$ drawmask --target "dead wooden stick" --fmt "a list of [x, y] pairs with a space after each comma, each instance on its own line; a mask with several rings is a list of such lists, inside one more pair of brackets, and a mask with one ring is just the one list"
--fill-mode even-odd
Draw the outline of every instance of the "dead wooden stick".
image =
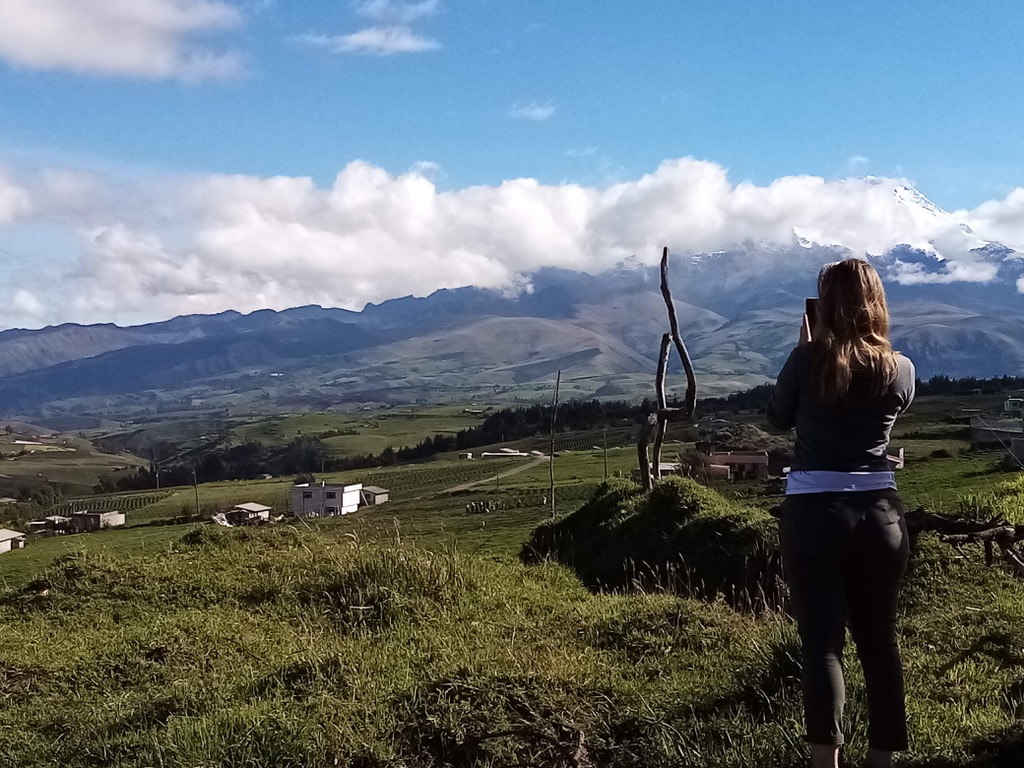
[[638, 436], [637, 445], [637, 450], [641, 481], [645, 489], [649, 490], [653, 487], [653, 483], [650, 464], [650, 458], [648, 452], [651, 434], [659, 422], [659, 417], [657, 413], [651, 413], [647, 417], [642, 425]]
[[[670, 332], [663, 336], [656, 376], [657, 411], [649, 415], [641, 428], [637, 441], [638, 459], [642, 483], [646, 490], [652, 489], [656, 477], [660, 478], [661, 452], [668, 422], [688, 422], [692, 416], [696, 401], [696, 379], [691, 359], [680, 335], [677, 316], [668, 283], [669, 248], [664, 247], [661, 261], [661, 292], [666, 304], [669, 318]], [[687, 388], [683, 408], [668, 407], [665, 383], [668, 361], [672, 342], [680, 356], [687, 379]], [[653, 473], [648, 455], [648, 448], [652, 433], [655, 433]]]
[[[665, 380], [671, 347], [671, 336], [666, 333], [662, 338], [656, 378], [656, 389], [658, 409], [659, 414], [667, 410], [667, 394], [665, 384]], [[662, 449], [666, 432], [667, 419], [658, 417], [653, 448], [653, 458], [652, 462], [654, 479], [660, 479], [661, 475], [660, 469]]]
[[687, 379], [687, 388], [684, 404], [685, 417], [681, 420], [689, 420], [692, 416], [696, 402], [696, 377], [690, 357], [681, 336], [679, 329], [677, 315], [668, 284], [669, 249], [664, 247], [661, 263], [661, 292], [668, 311], [671, 336], [681, 359]]

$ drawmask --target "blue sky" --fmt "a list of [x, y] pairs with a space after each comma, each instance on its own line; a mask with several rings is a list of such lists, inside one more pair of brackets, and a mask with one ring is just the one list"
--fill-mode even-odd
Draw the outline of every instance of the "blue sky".
[[[0, 0], [0, 182], [26, 196], [17, 215], [0, 207], [0, 274], [21, 297], [22, 313], [0, 318], [0, 325], [61, 320], [53, 311], [40, 312], [46, 291], [31, 282], [39, 267], [88, 272], [98, 231], [124, 229], [180, 269], [189, 256], [214, 264], [202, 244], [220, 197], [190, 221], [177, 210], [154, 222], [154, 210], [178, 205], [185, 181], [233, 173], [265, 181], [270, 177], [309, 178], [325, 194], [348, 163], [359, 160], [396, 178], [412, 168], [442, 194], [529, 177], [556, 191], [575, 184], [594, 191], [636, 182], [668, 160], [690, 157], [716, 165], [733, 185], [748, 181], [765, 189], [784, 176], [809, 176], [831, 181], [868, 175], [910, 182], [944, 209], [969, 211], [1010, 199], [1024, 183], [1024, 79], [1019, 55], [1024, 4], [929, 2], [718, 2], [558, 0], [351, 0], [136, 0], [127, 18], [119, 0]], [[53, 173], [88, 177], [89, 215], [53, 191]], [[487, 280], [506, 283], [525, 266], [467, 241], [471, 257], [497, 260]], [[134, 317], [116, 308], [139, 298], [110, 296], [67, 318]], [[378, 285], [344, 297], [349, 304], [384, 298], [389, 291]], [[163, 311], [218, 308], [213, 300], [167, 304]], [[143, 189], [154, 196], [148, 215], [135, 209]], [[464, 264], [445, 285], [479, 274]], [[267, 289], [268, 305], [282, 304], [290, 294]], [[1015, 204], [992, 215], [1001, 222], [1017, 215]], [[464, 244], [457, 237], [436, 246], [458, 251]], [[317, 229], [304, 213], [295, 221], [310, 231]], [[332, 224], [321, 228], [335, 236], [347, 235]], [[95, 200], [108, 200], [106, 217]]]

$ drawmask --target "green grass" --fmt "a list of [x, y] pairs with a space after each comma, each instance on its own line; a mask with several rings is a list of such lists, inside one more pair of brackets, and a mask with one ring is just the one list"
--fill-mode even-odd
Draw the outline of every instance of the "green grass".
[[[796, 637], [791, 625], [776, 614], [750, 615], [734, 611], [720, 600], [700, 601], [665, 594], [593, 595], [559, 565], [523, 566], [505, 559], [423, 549], [396, 542], [368, 543], [339, 531], [282, 528], [226, 532], [205, 526], [178, 537], [157, 554], [76, 553], [51, 565], [43, 578], [24, 588], [0, 593], [0, 760], [27, 768], [60, 765], [70, 768], [164, 766], [425, 768], [437, 766], [569, 766], [581, 743], [595, 766], [625, 767], [802, 766]], [[1024, 612], [1020, 583], [974, 558], [953, 558], [947, 545], [923, 540], [915, 557], [902, 624], [914, 745], [904, 765], [941, 767], [1015, 766], [1022, 755], [1018, 719], [1024, 705], [1020, 671]], [[848, 663], [849, 758], [863, 755], [864, 689], [857, 662]]]
[[56, 559], [75, 553], [102, 554], [113, 556], [124, 556], [136, 554], [157, 554], [165, 552], [170, 544], [182, 536], [189, 528], [185, 526], [154, 526], [148, 527], [110, 529], [94, 533], [53, 537], [33, 541], [24, 549], [6, 553], [0, 561], [0, 586], [8, 588], [19, 588], [37, 576]]
[[[740, 765], [728, 727], [772, 736], [774, 756], [793, 755], [792, 633], [783, 623], [743, 617], [720, 604], [708, 605], [666, 597], [592, 597], [562, 570], [549, 566], [535, 568], [393, 545], [385, 548], [279, 531], [193, 534], [166, 555], [115, 560], [101, 555], [75, 556], [55, 565], [38, 585], [0, 597], [0, 614], [7, 629], [0, 641], [6, 695], [0, 701], [0, 756], [19, 766], [299, 766], [568, 765], [562, 752], [582, 742], [599, 766], [674, 765]], [[758, 697], [762, 686], [781, 696], [765, 711]], [[61, 642], [60, 634], [76, 626], [76, 643]], [[788, 713], [780, 724], [771, 721], [774, 712]], [[751, 709], [759, 722], [745, 726]]]
[[[533, 530], [550, 518], [547, 463], [440, 460], [426, 464], [326, 475], [327, 482], [370, 482], [392, 490], [391, 503], [342, 518], [231, 533], [207, 526], [165, 524], [196, 504], [192, 487], [167, 489], [152, 503], [129, 512], [128, 528], [41, 540], [0, 559], [0, 764], [184, 768], [280, 766], [382, 768], [566, 766], [581, 737], [593, 765], [666, 767], [803, 766], [795, 630], [777, 613], [740, 613], [705, 589], [700, 600], [664, 594], [591, 594], [567, 568], [550, 563], [524, 567], [515, 557]], [[1000, 768], [1024, 764], [1024, 585], [984, 561], [979, 547], [957, 551], [925, 535], [914, 555], [901, 622], [914, 746], [903, 764], [920, 768]], [[956, 401], [921, 399], [894, 439], [907, 448], [909, 464], [898, 476], [906, 503], [982, 515], [996, 512], [1024, 525], [1024, 478], [998, 470], [998, 451], [972, 452], [942, 421]], [[778, 500], [759, 496], [757, 485], [737, 483], [720, 487], [729, 498], [675, 518], [683, 496], [635, 512], [663, 526], [646, 540], [639, 525], [616, 521], [621, 540], [661, 547], [681, 530], [693, 534], [678, 549], [720, 539], [719, 526], [745, 521], [771, 527], [761, 508]], [[604, 459], [595, 433], [565, 437], [555, 462], [557, 511], [561, 517], [583, 506], [604, 478]], [[264, 481], [203, 484], [198, 490], [205, 510], [256, 500], [284, 510], [290, 477]], [[865, 713], [863, 680], [852, 652], [848, 663], [850, 759], [862, 757]], [[609, 476], [628, 475], [636, 460], [628, 447], [608, 451]], [[430, 432], [433, 418], [459, 418], [452, 412], [421, 417]], [[316, 431], [316, 415], [294, 427]]]
[[427, 407], [408, 407], [352, 413], [314, 413], [288, 414], [272, 417], [257, 417], [235, 425], [231, 433], [237, 441], [256, 440], [272, 446], [284, 445], [300, 434], [316, 436], [331, 432], [344, 432], [344, 434], [324, 438], [325, 444], [340, 455], [377, 454], [389, 446], [396, 449], [415, 445], [428, 435], [451, 434], [478, 424], [483, 417], [477, 414], [465, 413], [464, 408], [456, 406], [431, 406]]
[[1002, 455], [1001, 451], [989, 450], [967, 452], [967, 443], [958, 443], [950, 446], [951, 458], [932, 459], [922, 451], [908, 451], [908, 467], [897, 474], [897, 481], [905, 503], [909, 508], [921, 505], [937, 510], [951, 510], [957, 507], [959, 499], [966, 495], [992, 492], [998, 486], [1017, 474], [1005, 472], [1001, 467]]

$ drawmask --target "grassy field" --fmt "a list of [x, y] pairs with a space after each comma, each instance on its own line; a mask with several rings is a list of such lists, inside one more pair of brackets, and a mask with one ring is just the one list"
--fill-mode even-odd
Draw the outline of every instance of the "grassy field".
[[[400, 534], [425, 547], [452, 546], [488, 553], [507, 554], [516, 552], [536, 523], [550, 515], [548, 464], [544, 461], [502, 460], [460, 461], [451, 456], [423, 464], [328, 474], [320, 477], [327, 482], [360, 482], [389, 488], [392, 502], [377, 510], [365, 509], [353, 516], [312, 524], [372, 539]], [[995, 488], [1009, 476], [1000, 468], [1001, 454], [995, 450], [973, 451], [965, 438], [963, 425], [945, 423], [944, 418], [959, 411], [963, 401], [952, 398], [920, 398], [894, 432], [893, 443], [906, 449], [907, 468], [899, 473], [899, 483], [908, 507], [923, 505], [940, 510], [956, 510], [965, 499], [971, 504], [986, 503]], [[0, 557], [0, 579], [17, 585], [58, 557], [77, 548], [130, 552], [133, 540], [150, 549], [188, 530], [187, 525], [167, 526], [169, 520], [195, 514], [195, 488], [170, 488], [146, 506], [123, 502], [124, 496], [82, 497], [83, 505], [127, 511], [127, 528], [98, 537], [86, 535], [39, 540], [24, 550]], [[604, 435], [598, 431], [557, 436], [555, 511], [562, 514], [578, 506], [605, 476], [605, 457], [608, 477], [627, 477], [636, 465], [635, 450], [631, 445], [598, 450]], [[290, 477], [269, 480], [210, 483], [198, 487], [200, 509], [206, 514], [247, 500], [270, 505], [278, 512], [287, 512]], [[411, 444], [445, 424], [450, 428], [481, 418], [453, 406], [406, 412], [389, 411], [379, 421], [393, 438], [404, 433]], [[279, 434], [283, 440], [293, 433], [340, 427], [340, 418], [353, 419], [357, 414], [280, 416]], [[764, 495], [759, 483], [731, 483], [719, 488], [724, 494], [769, 508], [781, 502], [781, 497]], [[970, 407], [998, 408], [1001, 398], [967, 397]], [[622, 430], [609, 430], [609, 445], [628, 443], [629, 434]], [[669, 442], [663, 455], [668, 461], [687, 445]], [[466, 511], [490, 501], [495, 509], [481, 514]], [[73, 446], [86, 449], [90, 443], [74, 438]], [[451, 491], [471, 483], [480, 483], [469, 490]], [[258, 427], [265, 435], [269, 422], [261, 421]], [[425, 431], [416, 434], [415, 423]]]
[[[798, 647], [792, 625], [778, 613], [750, 614], [731, 609], [721, 600], [702, 601], [665, 594], [591, 594], [568, 569], [550, 564], [526, 567], [499, 553], [514, 537], [470, 550], [466, 544], [479, 534], [468, 518], [511, 529], [542, 512], [534, 508], [515, 519], [494, 515], [464, 516], [453, 543], [430, 525], [418, 547], [405, 536], [406, 524], [365, 538], [360, 532], [378, 513], [315, 526], [226, 531], [209, 526], [160, 529], [168, 538], [130, 556], [109, 546], [89, 548], [52, 563], [33, 583], [0, 592], [0, 761], [15, 766], [237, 768], [418, 768], [488, 766], [708, 768], [801, 767]], [[1024, 759], [1022, 651], [1024, 647], [1024, 586], [1000, 569], [985, 566], [979, 551], [957, 555], [949, 546], [926, 537], [915, 552], [901, 622], [914, 746], [901, 764], [912, 768], [1011, 768]], [[863, 757], [864, 684], [854, 658], [848, 665], [849, 759]], [[1022, 506], [1024, 482], [1001, 487], [998, 496], [1011, 506]]]
[[[166, 489], [158, 493], [82, 498], [96, 507], [129, 509], [124, 529], [38, 540], [0, 560], [0, 763], [23, 766], [209, 768], [295, 767], [418, 768], [527, 765], [568, 768], [581, 747], [593, 766], [675, 768], [803, 765], [794, 627], [781, 614], [737, 612], [720, 599], [699, 600], [666, 594], [591, 594], [569, 569], [549, 563], [528, 567], [517, 562], [521, 546], [552, 513], [546, 460], [458, 460], [447, 458], [423, 464], [324, 475], [327, 482], [361, 482], [390, 488], [391, 502], [341, 518], [232, 531], [174, 520], [195, 513], [196, 490], [204, 513], [252, 500], [286, 511], [290, 478]], [[979, 547], [956, 550], [926, 535], [914, 555], [901, 622], [914, 746], [902, 764], [911, 768], [1007, 768], [1024, 764], [1024, 586], [999, 567], [986, 567]], [[959, 408], [955, 400], [922, 398], [894, 435], [909, 461], [898, 477], [907, 506], [998, 512], [1024, 525], [1024, 477], [1002, 470], [1000, 451], [971, 449], [961, 427], [945, 419]], [[632, 447], [596, 449], [598, 433], [562, 437], [555, 462], [555, 508], [560, 515], [582, 506], [604, 478], [628, 477], [636, 462]], [[851, 653], [849, 681], [850, 760], [863, 755], [864, 690], [859, 668]], [[717, 486], [726, 507], [738, 501], [765, 522], [764, 510], [780, 502], [752, 482]], [[454, 410], [421, 417], [428, 434], [438, 419], [461, 418]], [[318, 414], [286, 428], [319, 430]], [[666, 460], [687, 446], [669, 444]], [[673, 530], [669, 527], [648, 537], [659, 541]]]
[[[538, 520], [549, 513], [547, 463], [527, 460], [441, 461], [383, 469], [330, 473], [320, 476], [325, 482], [374, 484], [390, 489], [390, 502], [378, 509], [365, 509], [352, 516], [308, 523], [309, 527], [325, 527], [373, 538], [393, 536], [396, 530], [412, 539], [432, 545], [459, 543], [475, 549], [486, 542], [505, 553], [515, 552]], [[134, 498], [151, 498], [155, 494], [122, 494], [89, 497], [69, 506], [126, 510], [126, 527], [100, 533], [35, 539], [26, 549], [9, 553], [0, 558], [0, 579], [11, 585], [23, 583], [54, 559], [74, 550], [130, 552], [134, 540], [149, 548], [189, 531], [191, 523], [169, 524], [175, 518], [195, 514], [196, 488], [190, 487], [166, 489], [150, 504], [132, 509]], [[287, 511], [291, 479], [254, 480], [201, 484], [198, 489], [200, 509], [207, 513], [249, 501], [271, 505], [277, 513]], [[582, 501], [602, 476], [593, 472], [601, 459], [593, 453], [564, 455], [557, 460], [560, 485], [556, 496], [558, 508], [564, 510]], [[467, 505], [491, 503], [495, 508], [500, 499], [504, 509], [485, 514], [467, 513]], [[451, 489], [480, 482], [476, 488], [447, 492]]]
[[[315, 436], [328, 435], [323, 438], [326, 445], [338, 453], [344, 455], [377, 454], [389, 446], [395, 449], [415, 445], [428, 435], [441, 434], [453, 434], [463, 429], [477, 425], [483, 417], [480, 413], [470, 413], [460, 406], [403, 407], [384, 410], [290, 414], [272, 417], [255, 417], [235, 425], [231, 432], [237, 441], [256, 440], [272, 446], [281, 446], [300, 435]], [[474, 406], [475, 411], [487, 406]]]

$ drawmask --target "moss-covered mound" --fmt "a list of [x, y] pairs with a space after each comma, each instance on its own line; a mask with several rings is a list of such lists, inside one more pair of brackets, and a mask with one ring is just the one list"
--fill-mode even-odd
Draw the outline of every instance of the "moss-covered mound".
[[716, 492], [687, 479], [673, 477], [662, 481], [648, 494], [633, 482], [617, 480], [601, 484], [588, 502], [572, 513], [538, 525], [521, 553], [526, 562], [554, 560], [572, 568], [586, 585], [595, 589], [666, 588], [705, 598], [722, 593], [731, 604], [752, 606], [778, 603], [779, 568], [777, 523], [766, 511], [737, 505]]

